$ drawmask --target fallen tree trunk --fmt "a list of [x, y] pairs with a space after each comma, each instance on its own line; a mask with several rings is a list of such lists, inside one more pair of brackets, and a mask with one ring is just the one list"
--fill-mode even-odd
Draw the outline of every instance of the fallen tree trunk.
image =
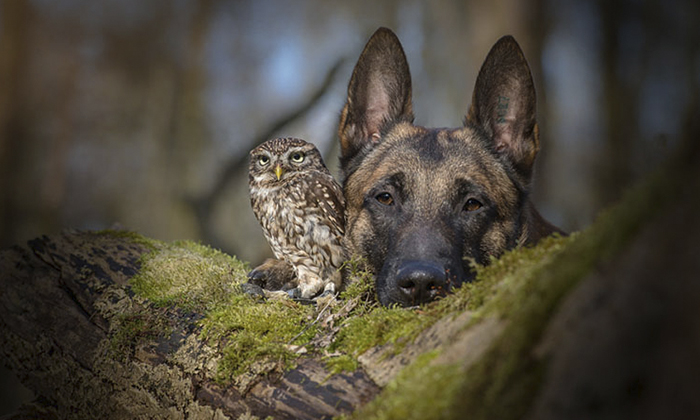
[[[46, 236], [29, 241], [25, 247], [14, 247], [0, 253], [3, 286], [0, 301], [2, 344], [0, 348], [6, 363], [37, 396], [37, 400], [24, 406], [14, 418], [241, 418], [320, 419], [351, 412], [376, 397], [383, 387], [418, 356], [453, 340], [471, 319], [468, 311], [458, 318], [441, 320], [425, 331], [400, 354], [393, 355], [392, 345], [375, 347], [361, 356], [362, 366], [352, 372], [330, 374], [321, 355], [300, 356], [294, 368], [280, 371], [274, 363], [256, 367], [254, 373], [240, 375], [227, 384], [216, 380], [216, 366], [222, 355], [201, 337], [200, 314], [187, 312], [175, 307], [160, 307], [134, 294], [128, 281], [141, 270], [140, 257], [152, 251], [148, 245], [118, 232], [84, 232], [70, 231], [51, 237]], [[475, 334], [467, 340], [485, 351], [485, 344], [501, 329], [489, 322]], [[159, 333], [157, 325], [168, 330], [166, 334]]]
[[[292, 370], [260, 380], [245, 390], [221, 386], [211, 379], [217, 353], [199, 338], [196, 314], [188, 314], [176, 309], [160, 309], [137, 297], [130, 290], [127, 280], [139, 271], [139, 257], [148, 251], [147, 247], [123, 237], [97, 233], [67, 232], [55, 237], [43, 237], [30, 241], [26, 247], [16, 247], [2, 253], [3, 288], [1, 298], [3, 355], [24, 383], [40, 397], [34, 405], [24, 408], [45, 416], [65, 417], [69, 414], [84, 418], [186, 417], [197, 418], [235, 418], [247, 413], [263, 417], [274, 414], [276, 418], [323, 418], [349, 411], [377, 395], [378, 388], [362, 371], [331, 376], [319, 360], [304, 359]], [[121, 360], [110, 352], [112, 332], [123, 316], [134, 314], [142, 318], [159, 317], [167, 322], [173, 332], [167, 337], [154, 337], [141, 343], [130, 360]]]
[[[296, 355], [291, 365], [263, 357], [259, 363], [221, 378], [221, 368], [239, 327], [230, 327], [218, 338], [205, 327], [209, 312], [168, 300], [156, 304], [135, 290], [133, 279], [145, 270], [142, 256], [155, 251], [149, 242], [115, 232], [71, 232], [39, 238], [0, 253], [2, 285], [0, 292], [0, 351], [6, 364], [38, 398], [10, 418], [236, 418], [317, 419], [352, 413], [355, 418], [533, 418], [700, 418], [697, 378], [700, 374], [700, 240], [700, 167], [694, 151], [634, 193], [590, 229], [573, 238], [552, 240], [537, 248], [516, 251], [480, 270], [478, 280], [442, 301], [419, 309], [376, 309], [349, 322], [350, 305], [341, 301], [329, 315], [319, 308], [283, 345]], [[357, 368], [336, 372], [327, 363], [335, 345], [349, 328], [363, 328], [385, 315], [401, 320], [405, 315], [422, 326], [417, 334], [403, 333], [409, 340], [394, 335], [347, 355], [358, 358]], [[310, 342], [292, 345], [297, 336], [324, 323]], [[162, 258], [186, 259], [190, 256], [176, 253]]]

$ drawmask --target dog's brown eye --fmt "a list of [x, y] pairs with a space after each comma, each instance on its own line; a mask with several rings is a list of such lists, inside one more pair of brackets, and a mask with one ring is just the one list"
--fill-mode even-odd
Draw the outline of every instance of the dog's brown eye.
[[464, 211], [472, 212], [478, 210], [482, 207], [482, 203], [475, 199], [471, 198], [469, 199], [468, 199], [464, 206]]
[[379, 194], [375, 197], [378, 202], [384, 205], [389, 206], [393, 205], [394, 201], [392, 195], [386, 192], [385, 192]]

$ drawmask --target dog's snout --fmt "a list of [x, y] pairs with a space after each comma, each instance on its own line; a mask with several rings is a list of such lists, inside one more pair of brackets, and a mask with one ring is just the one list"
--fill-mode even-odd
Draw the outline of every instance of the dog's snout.
[[396, 279], [396, 285], [406, 299], [414, 304], [419, 304], [428, 302], [447, 293], [448, 281], [445, 268], [435, 263], [422, 261], [411, 261], [403, 264], [398, 268]]

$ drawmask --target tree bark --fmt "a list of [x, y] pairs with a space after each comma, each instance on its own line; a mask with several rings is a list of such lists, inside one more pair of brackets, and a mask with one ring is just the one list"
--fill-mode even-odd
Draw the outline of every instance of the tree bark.
[[[3, 285], [0, 297], [0, 332], [3, 338], [0, 350], [6, 362], [26, 386], [34, 391], [39, 399], [25, 408], [15, 418], [27, 418], [37, 415], [46, 418], [230, 418], [253, 415], [263, 418], [269, 415], [282, 419], [328, 418], [351, 410], [376, 395], [380, 389], [361, 369], [353, 373], [330, 375], [319, 358], [302, 358], [295, 368], [282, 374], [273, 373], [253, 383], [238, 380], [238, 385], [222, 386], [211, 379], [218, 353], [198, 338], [197, 315], [174, 309], [157, 308], [134, 295], [127, 282], [139, 269], [139, 257], [148, 249], [128, 239], [98, 233], [67, 232], [54, 237], [42, 237], [28, 242], [27, 247], [13, 247], [0, 254]], [[165, 337], [152, 336], [140, 341], [131, 358], [123, 359], [110, 349], [111, 336], [125, 316], [165, 318], [172, 333]]]

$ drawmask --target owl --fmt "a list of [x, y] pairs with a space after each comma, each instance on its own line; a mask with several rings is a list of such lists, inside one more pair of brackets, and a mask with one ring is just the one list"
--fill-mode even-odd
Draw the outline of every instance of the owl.
[[320, 153], [314, 145], [298, 138], [276, 138], [267, 141], [252, 150], [249, 168], [249, 188], [252, 208], [276, 259], [269, 259], [249, 274], [251, 280], [265, 278], [265, 286], [269, 289], [282, 288], [287, 289], [292, 288], [292, 295], [310, 299], [323, 291], [333, 293], [340, 288], [342, 281], [340, 268], [347, 257], [342, 243], [345, 225], [345, 201], [341, 188], [324, 164]]

